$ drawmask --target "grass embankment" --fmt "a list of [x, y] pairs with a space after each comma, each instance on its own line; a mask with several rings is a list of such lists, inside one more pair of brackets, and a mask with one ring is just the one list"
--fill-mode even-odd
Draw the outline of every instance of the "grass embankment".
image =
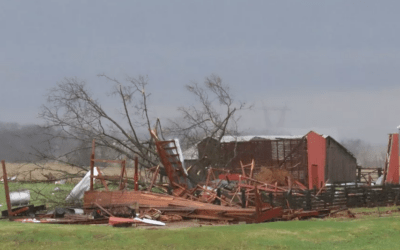
[[114, 228], [107, 226], [28, 224], [4, 221], [0, 221], [0, 249], [7, 249], [112, 249], [398, 249], [400, 244], [400, 218], [397, 213], [386, 217], [364, 217], [360, 219], [340, 221], [336, 219], [301, 221], [280, 222], [246, 225], [220, 226], [213, 226], [179, 229], [167, 229], [153, 230], [130, 228]]

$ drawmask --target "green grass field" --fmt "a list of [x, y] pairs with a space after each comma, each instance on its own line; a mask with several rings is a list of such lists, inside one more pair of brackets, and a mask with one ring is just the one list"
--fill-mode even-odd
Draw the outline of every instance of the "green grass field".
[[[12, 182], [8, 184], [10, 192], [15, 191], [27, 189], [30, 190], [31, 200], [31, 204], [36, 205], [40, 205], [45, 204], [49, 207], [56, 206], [64, 202], [66, 197], [70, 192], [74, 186], [74, 184], [70, 184], [58, 185], [50, 183], [16, 183]], [[0, 187], [0, 204], [2, 204], [0, 210], [7, 210], [4, 190], [4, 186], [1, 182]], [[56, 191], [54, 189], [57, 187], [60, 189]]]
[[342, 221], [335, 219], [265, 223], [261, 224], [220, 226], [206, 226], [194, 228], [174, 229], [163, 229], [153, 230], [133, 228], [113, 228], [109, 226], [104, 226], [29, 224], [5, 221], [0, 221], [0, 249], [7, 249], [102, 249], [398, 249], [400, 245], [400, 218], [397, 214], [386, 217], [366, 217], [359, 219]]
[[[350, 210], [357, 215], [357, 219], [349, 219], [345, 216], [320, 220], [278, 222], [248, 225], [210, 226], [177, 229], [161, 228], [154, 230], [139, 228], [114, 228], [103, 225], [69, 225], [29, 224], [0, 220], [0, 249], [122, 249], [398, 249], [400, 245], [400, 213], [396, 212], [399, 207], [382, 207], [378, 208], [359, 208]], [[31, 189], [32, 203], [36, 205], [45, 204], [52, 206], [57, 205], [57, 201], [63, 201], [73, 186], [72, 184], [63, 185], [47, 184], [26, 184], [10, 183], [11, 192], [20, 189]], [[0, 198], [1, 210], [6, 210], [3, 185], [0, 185]], [[62, 191], [54, 192], [54, 187], [60, 187]]]

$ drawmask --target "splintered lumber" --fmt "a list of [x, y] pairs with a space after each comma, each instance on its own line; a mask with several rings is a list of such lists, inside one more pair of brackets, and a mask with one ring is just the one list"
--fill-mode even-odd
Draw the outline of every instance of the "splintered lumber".
[[161, 194], [157, 194], [143, 191], [86, 191], [84, 198], [84, 209], [90, 209], [98, 206], [97, 204], [103, 207], [121, 205], [129, 205], [135, 202], [139, 203], [141, 208], [156, 208], [162, 211], [164, 207], [171, 208], [185, 208], [190, 211], [185, 216], [184, 211], [179, 213], [182, 217], [204, 219], [221, 220], [225, 220], [229, 221], [233, 220], [242, 221], [251, 221], [256, 222], [256, 217], [260, 217], [257, 221], [261, 221], [263, 219], [268, 220], [272, 218], [276, 215], [278, 216], [281, 214], [278, 208], [275, 209], [263, 210], [256, 214], [255, 208], [239, 208], [222, 206], [196, 201], [192, 201], [184, 198]]
[[97, 168], [98, 176], [99, 178], [97, 179], [100, 179], [102, 184], [107, 191], [109, 190], [108, 186], [104, 178], [103, 177], [101, 172], [99, 168]]
[[150, 185], [148, 189], [150, 191], [151, 191], [154, 184], [157, 178], [160, 168], [160, 166], [157, 166], [157, 167], [153, 175], [153, 177]]
[[233, 218], [223, 218], [220, 216], [205, 215], [195, 214], [191, 214], [187, 215], [183, 215], [182, 217], [187, 218], [198, 219], [213, 220], [217, 220], [232, 221], [235, 219]]
[[111, 217], [114, 216], [104, 208], [98, 204], [96, 203], [94, 203], [94, 204], [107, 214]]

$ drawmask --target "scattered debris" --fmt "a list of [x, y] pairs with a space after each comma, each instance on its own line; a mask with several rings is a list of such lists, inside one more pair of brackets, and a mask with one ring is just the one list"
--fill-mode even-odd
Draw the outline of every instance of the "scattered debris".
[[[69, 201], [82, 199], [85, 191], [89, 190], [90, 184], [91, 171], [88, 171], [86, 174], [79, 183], [75, 186], [67, 197], [66, 200]], [[98, 171], [95, 167], [93, 176], [98, 176]]]
[[[46, 209], [45, 205], [39, 206], [30, 205], [30, 190], [24, 190], [9, 192], [7, 175], [4, 161], [2, 161], [7, 210], [2, 212], [2, 217], [8, 217], [12, 220], [27, 223], [90, 224], [108, 224], [112, 226], [164, 226], [168, 223], [195, 220], [201, 225], [250, 223], [259, 223], [280, 220], [301, 220], [311, 218], [322, 218], [326, 216], [334, 216], [340, 212], [346, 212], [349, 219], [357, 216], [346, 208], [361, 199], [364, 205], [378, 204], [380, 196], [389, 197], [396, 205], [400, 187], [390, 186], [379, 189], [371, 186], [361, 192], [355, 187], [346, 185], [337, 190], [334, 185], [328, 184], [329, 180], [319, 182], [313, 190], [308, 189], [306, 183], [302, 183], [300, 178], [294, 178], [293, 172], [281, 168], [262, 167], [256, 171], [254, 158], [249, 164], [240, 163], [240, 170], [232, 174], [229, 170], [207, 167], [207, 175], [204, 182], [194, 183], [188, 177], [178, 140], [160, 141], [155, 131], [151, 131], [162, 165], [154, 167], [151, 178], [139, 187], [138, 157], [135, 161], [134, 177], [127, 177], [126, 160], [115, 160], [95, 159], [95, 142], [93, 140], [90, 169], [82, 179], [73, 189], [67, 197], [67, 201], [83, 200], [83, 207], [58, 207], [44, 214], [38, 212]], [[95, 165], [96, 162], [121, 164], [121, 174], [117, 176], [104, 176]], [[168, 185], [156, 184], [156, 178], [162, 173], [168, 177]], [[119, 183], [117, 190], [109, 191], [107, 180]], [[105, 190], [94, 190], [94, 179], [100, 180]], [[153, 188], [166, 191], [164, 193], [152, 192]], [[55, 184], [64, 184], [66, 180], [59, 180]], [[126, 188], [133, 183], [133, 191]], [[283, 162], [289, 159], [290, 154], [284, 157]], [[50, 173], [46, 179], [54, 180]], [[57, 186], [54, 191], [62, 190]], [[347, 207], [340, 207], [344, 202]], [[395, 199], [393, 194], [398, 193]], [[387, 165], [391, 162], [388, 158]]]

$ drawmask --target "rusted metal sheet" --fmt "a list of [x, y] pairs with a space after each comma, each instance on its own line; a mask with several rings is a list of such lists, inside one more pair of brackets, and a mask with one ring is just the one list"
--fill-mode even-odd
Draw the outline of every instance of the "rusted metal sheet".
[[326, 149], [326, 142], [324, 137], [312, 131], [307, 134], [307, 141], [308, 163], [308, 185], [309, 189], [315, 188], [321, 188], [325, 180], [325, 171]]

